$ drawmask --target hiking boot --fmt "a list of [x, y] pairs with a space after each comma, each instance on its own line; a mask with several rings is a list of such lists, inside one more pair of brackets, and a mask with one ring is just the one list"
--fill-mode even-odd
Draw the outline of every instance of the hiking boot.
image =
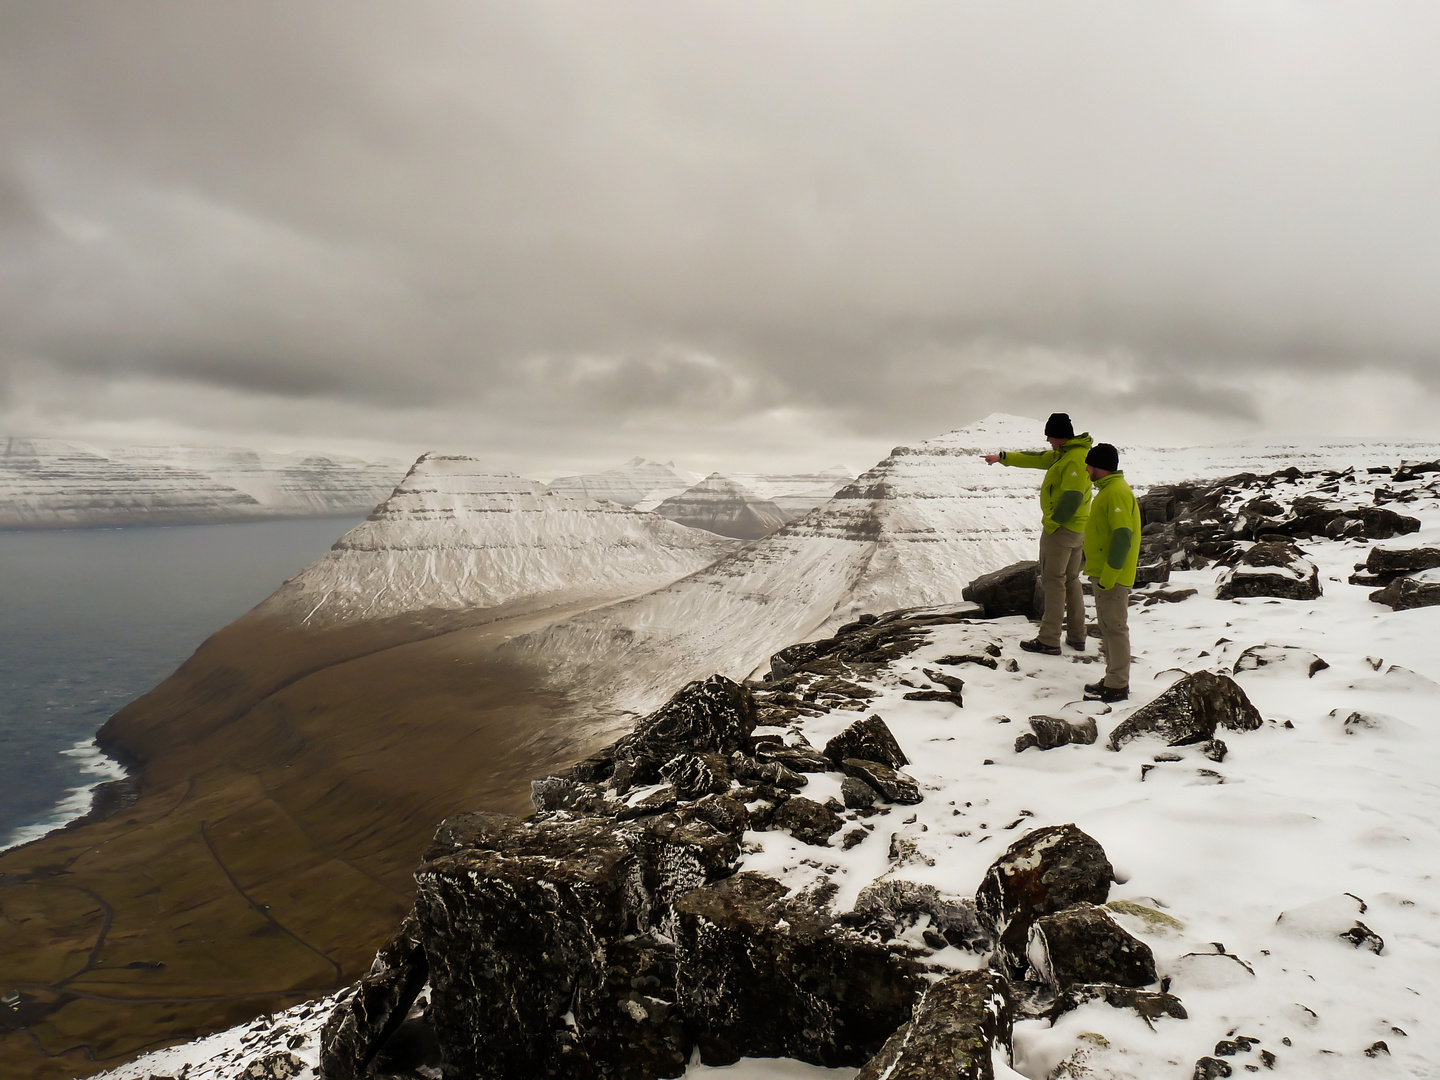
[[1105, 703], [1111, 703], [1128, 700], [1128, 687], [1114, 688], [1106, 686], [1103, 682], [1092, 684], [1086, 684], [1084, 695], [1084, 700], [1095, 700]]
[[1079, 639], [1067, 639], [1066, 644], [1072, 649], [1079, 652], [1084, 652], [1086, 649], [1086, 640], [1083, 638]]
[[1030, 652], [1053, 656], [1057, 656], [1061, 655], [1061, 650], [1059, 646], [1053, 646], [1044, 644], [1037, 639], [1024, 640], [1020, 644], [1021, 649]]

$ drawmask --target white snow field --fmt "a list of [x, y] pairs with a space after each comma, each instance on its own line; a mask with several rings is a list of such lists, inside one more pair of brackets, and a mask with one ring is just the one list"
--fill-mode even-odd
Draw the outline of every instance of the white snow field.
[[[1324, 595], [1314, 601], [1214, 599], [1220, 567], [1174, 573], [1166, 590], [1196, 589], [1188, 600], [1147, 603], [1139, 590], [1130, 617], [1134, 654], [1130, 700], [1113, 707], [1081, 700], [1081, 686], [1101, 673], [1097, 650], [1051, 658], [1018, 650], [1034, 627], [1021, 617], [935, 627], [927, 644], [876, 675], [864, 713], [835, 709], [772, 731], [819, 747], [860, 715], [881, 714], [910, 758], [925, 801], [861, 821], [870, 833], [854, 847], [808, 845], [782, 832], [747, 833], [743, 868], [772, 874], [797, 891], [831, 879], [836, 912], [850, 910], [862, 888], [878, 880], [916, 880], [954, 897], [972, 897], [986, 869], [1010, 844], [1034, 828], [1072, 821], [1100, 842], [1115, 866], [1114, 917], [1148, 945], [1190, 1018], [1153, 1023], [1095, 1001], [1050, 1022], [1025, 1020], [1015, 1030], [1014, 1060], [995, 1074], [1039, 1080], [1191, 1080], [1196, 1060], [1237, 1035], [1258, 1041], [1226, 1061], [1236, 1073], [1268, 1072], [1262, 1054], [1273, 1054], [1276, 1075], [1325, 1080], [1440, 1077], [1440, 731], [1440, 607], [1396, 612], [1367, 600], [1371, 589], [1346, 582], [1373, 542], [1311, 539], [1300, 544], [1319, 568]], [[860, 595], [932, 600], [931, 583], [873, 585], [848, 544], [875, 543], [844, 536], [832, 507], [796, 542], [767, 564], [749, 547], [746, 573], [726, 579], [709, 570], [661, 593], [683, 598], [692, 619], [758, 629], [743, 604], [824, 619], [826, 597]], [[871, 479], [904, 493], [891, 499], [880, 530], [959, 521], [988, 504], [1008, 512], [1009, 483], [1038, 473], [974, 469], [974, 455], [1010, 432], [1007, 422], [894, 459]], [[1232, 674], [1266, 719], [1258, 731], [1222, 733], [1230, 751], [1221, 763], [1147, 737], [1108, 751], [1104, 739], [1120, 721], [1189, 671]], [[1177, 452], [1184, 462], [1135, 470], [1153, 480], [1285, 467], [1362, 466], [1353, 477], [1306, 479], [1295, 490], [1369, 504], [1374, 481], [1362, 467], [1437, 455], [1437, 447], [1343, 445], [1289, 449], [1266, 460], [1247, 459], [1240, 448]], [[151, 1074], [220, 1080], [287, 1042], [312, 1067], [327, 1006], [278, 1016], [284, 1032], [267, 1020], [138, 1060], [106, 1075], [143, 1080]], [[943, 655], [977, 653], [990, 643], [1019, 665], [1015, 672], [965, 664], [942, 669], [965, 680], [964, 705], [903, 700]], [[1014, 741], [1037, 714], [1097, 719], [1101, 737], [1094, 745], [1014, 752]], [[855, 1075], [792, 1062], [751, 1060], [721, 1070], [692, 1064], [686, 1077], [722, 1080], [817, 1080]], [[1421, 532], [1378, 543], [1382, 547], [1440, 546], [1440, 499], [1427, 492], [1394, 508], [1422, 520]], [[1024, 523], [1001, 516], [978, 543], [1026, 545]], [[934, 556], [913, 558], [901, 541], [887, 558], [891, 574], [945, 565]], [[711, 674], [734, 649], [671, 671], [673, 684]], [[804, 795], [820, 802], [839, 793], [840, 775], [811, 773]], [[1359, 921], [1384, 941], [1378, 953], [1338, 936]], [[768, 584], [789, 590], [778, 604], [726, 593]], [[984, 958], [948, 947], [934, 958], [957, 969], [979, 966]], [[1255, 669], [1235, 663], [1247, 648], [1264, 644], [1271, 662]], [[942, 467], [995, 482], [969, 495]], [[931, 552], [967, 543], [952, 537], [932, 540]], [[1311, 674], [1313, 653], [1330, 665]], [[827, 558], [844, 562], [834, 580]], [[935, 501], [915, 493], [929, 484]]]
[[228, 447], [145, 446], [108, 449], [58, 440], [0, 437], [0, 528], [38, 528], [243, 520], [258, 517], [364, 513], [386, 497], [406, 469], [400, 461], [369, 461], [336, 455], [271, 453]]
[[698, 475], [676, 469], [673, 462], [657, 463], [638, 456], [617, 467], [594, 474], [557, 477], [547, 487], [551, 493], [581, 499], [596, 500], [600, 499], [648, 511], [665, 499], [679, 494], [701, 479]]
[[579, 598], [601, 601], [644, 592], [696, 570], [736, 547], [736, 542], [612, 502], [562, 494], [514, 474], [489, 472], [473, 458], [429, 453], [418, 460], [391, 496], [365, 521], [339, 539], [330, 552], [293, 577], [256, 610], [262, 614], [282, 615], [308, 625], [369, 620], [416, 612], [485, 609], [516, 601], [555, 605]]

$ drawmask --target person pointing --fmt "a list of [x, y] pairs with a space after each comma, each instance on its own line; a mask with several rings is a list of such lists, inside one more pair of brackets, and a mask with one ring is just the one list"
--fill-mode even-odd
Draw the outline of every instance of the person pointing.
[[1062, 625], [1070, 648], [1085, 650], [1087, 631], [1080, 574], [1084, 558], [1084, 536], [1091, 498], [1091, 482], [1086, 469], [1086, 456], [1093, 442], [1088, 432], [1076, 437], [1067, 413], [1052, 413], [1043, 431], [1051, 449], [1044, 452], [1003, 451], [983, 457], [987, 463], [1046, 470], [1040, 491], [1042, 533], [1039, 544], [1039, 571], [1044, 597], [1044, 611], [1037, 637], [1020, 643], [1023, 650], [1059, 656]]

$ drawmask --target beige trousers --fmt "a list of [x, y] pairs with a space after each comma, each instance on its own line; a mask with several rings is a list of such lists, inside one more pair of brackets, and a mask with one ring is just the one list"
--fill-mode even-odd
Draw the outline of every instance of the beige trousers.
[[1131, 655], [1128, 631], [1128, 599], [1131, 591], [1129, 587], [1116, 585], [1104, 591], [1096, 583], [1093, 588], [1096, 616], [1101, 633], [1106, 662], [1105, 685], [1111, 689], [1128, 688]]
[[1044, 596], [1044, 611], [1037, 637], [1042, 644], [1060, 647], [1062, 622], [1069, 640], [1082, 641], [1086, 638], [1086, 622], [1080, 573], [1083, 563], [1083, 534], [1059, 527], [1054, 533], [1042, 532], [1039, 549], [1039, 570]]

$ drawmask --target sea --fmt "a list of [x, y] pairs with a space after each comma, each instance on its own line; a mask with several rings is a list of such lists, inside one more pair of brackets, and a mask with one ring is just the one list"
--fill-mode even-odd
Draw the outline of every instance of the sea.
[[0, 532], [0, 849], [32, 840], [88, 811], [93, 786], [125, 774], [95, 747], [94, 734], [110, 715], [166, 678], [210, 635], [265, 599], [287, 578], [318, 557], [363, 518], [350, 516], [183, 526]]

